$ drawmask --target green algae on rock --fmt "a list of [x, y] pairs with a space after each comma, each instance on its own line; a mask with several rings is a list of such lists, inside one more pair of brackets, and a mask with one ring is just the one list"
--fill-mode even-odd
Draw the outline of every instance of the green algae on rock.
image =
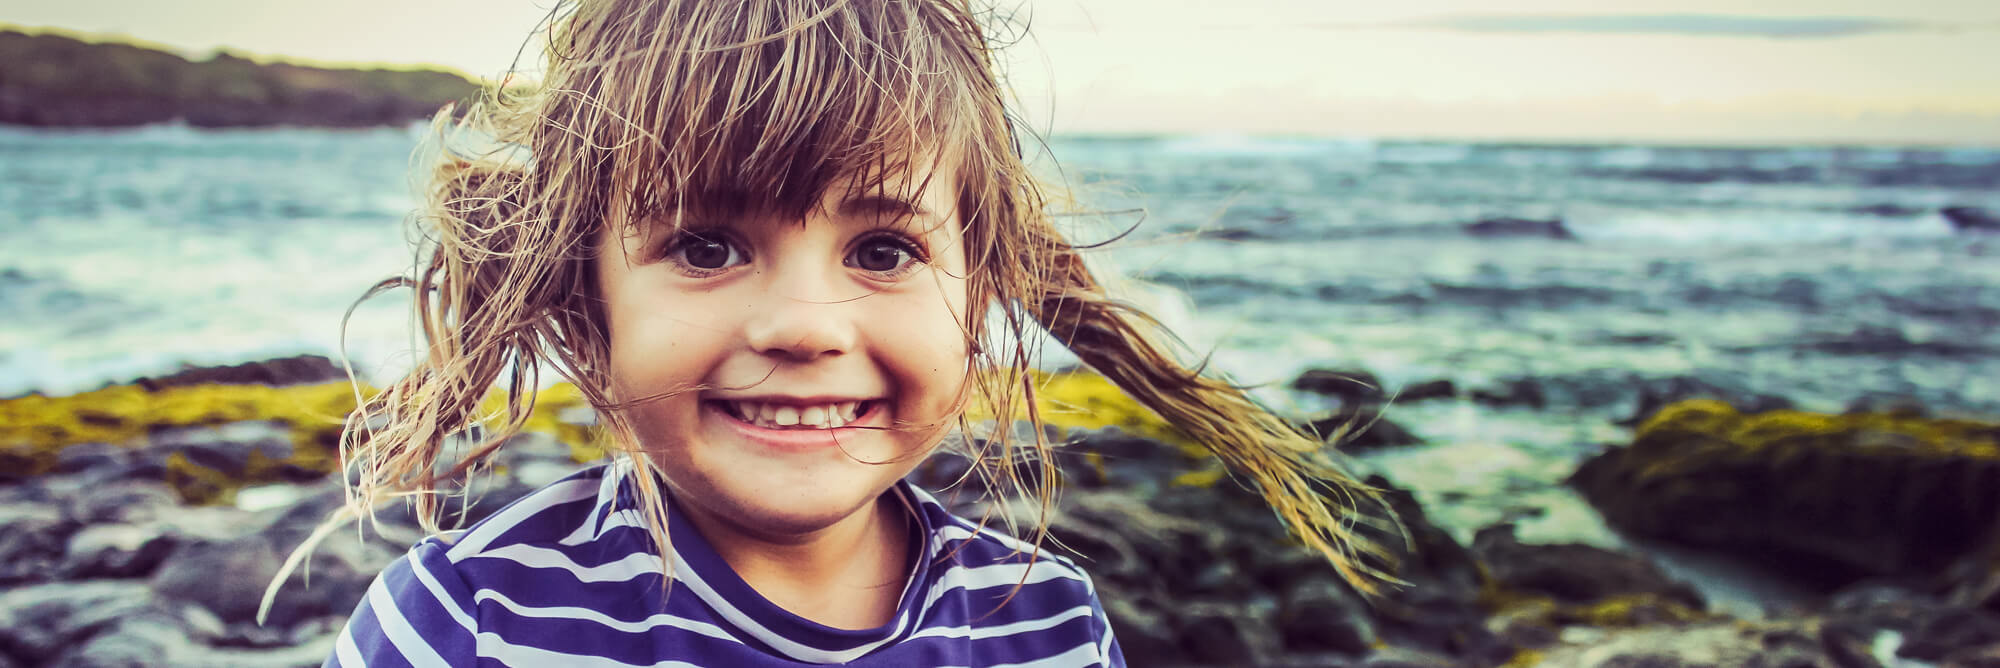
[[1205, 455], [1206, 450], [1172, 427], [1156, 414], [1128, 396], [1107, 378], [1092, 372], [1064, 372], [1036, 375], [1038, 403], [1042, 419], [1048, 424], [1070, 429], [1098, 429], [1106, 427], [1116, 427], [1127, 432], [1185, 448], [1195, 448]]
[[1816, 414], [1784, 409], [1744, 415], [1722, 401], [1688, 400], [1669, 405], [1640, 425], [1631, 446], [1611, 449], [1583, 463], [1569, 481], [1616, 526], [1636, 534], [1768, 560], [1781, 560], [1790, 572], [1831, 587], [1869, 576], [1928, 577], [2000, 540], [2000, 425], [1969, 420], [1931, 419], [1905, 413]]
[[[152, 455], [164, 471], [164, 478], [184, 500], [193, 503], [229, 503], [243, 486], [297, 479], [301, 471], [325, 473], [337, 469], [338, 447], [344, 421], [356, 406], [357, 388], [345, 382], [284, 386], [203, 384], [149, 391], [140, 385], [120, 385], [64, 397], [27, 396], [0, 401], [0, 481], [32, 477], [52, 472], [64, 448], [96, 442]], [[255, 449], [225, 466], [206, 460], [183, 448], [157, 447], [161, 436], [183, 428], [223, 426], [259, 422], [272, 423], [288, 435], [290, 447], [279, 450]], [[536, 408], [524, 425], [525, 430], [548, 433], [570, 445], [572, 457], [581, 463], [605, 454], [586, 426], [564, 417], [585, 403], [573, 386], [559, 385], [538, 394]], [[505, 394], [496, 392], [486, 403], [487, 414], [498, 414]], [[364, 396], [376, 391], [362, 386]]]
[[120, 385], [63, 397], [28, 396], [0, 401], [0, 476], [19, 479], [49, 472], [62, 448], [83, 443], [106, 443], [134, 449], [146, 446], [148, 436], [160, 429], [271, 420], [289, 425], [293, 441], [292, 464], [330, 472], [343, 417], [354, 408], [353, 389], [346, 382], [280, 388], [254, 385], [197, 385], [150, 392], [138, 385]]

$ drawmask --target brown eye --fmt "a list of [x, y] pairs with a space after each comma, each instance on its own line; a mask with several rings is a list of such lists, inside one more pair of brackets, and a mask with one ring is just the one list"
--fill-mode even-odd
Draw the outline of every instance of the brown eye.
[[724, 243], [703, 240], [695, 242], [683, 247], [682, 252], [685, 259], [690, 266], [707, 269], [717, 269], [727, 266], [732, 254], [731, 249]]
[[890, 239], [880, 238], [865, 242], [856, 248], [848, 259], [848, 265], [867, 271], [886, 274], [898, 272], [917, 259], [907, 245]]
[[746, 261], [743, 253], [733, 244], [725, 240], [708, 238], [691, 234], [684, 237], [670, 247], [666, 255], [667, 259], [688, 269], [704, 272], [717, 271], [741, 264]]

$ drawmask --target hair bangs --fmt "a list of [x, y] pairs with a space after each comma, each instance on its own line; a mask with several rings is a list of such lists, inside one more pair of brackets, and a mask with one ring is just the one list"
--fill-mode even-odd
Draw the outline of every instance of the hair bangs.
[[681, 224], [693, 220], [733, 220], [747, 215], [772, 214], [803, 220], [833, 189], [901, 197], [924, 185], [942, 165], [961, 162], [945, 148], [970, 145], [979, 118], [968, 75], [983, 66], [984, 48], [978, 33], [925, 3], [796, 0], [776, 3], [657, 3], [635, 10], [644, 16], [593, 17], [620, 25], [672, 22], [677, 29], [624, 30], [598, 26], [608, 41], [637, 40], [633, 45], [609, 46], [597, 77], [600, 106], [622, 122], [606, 124], [611, 184], [631, 225]]

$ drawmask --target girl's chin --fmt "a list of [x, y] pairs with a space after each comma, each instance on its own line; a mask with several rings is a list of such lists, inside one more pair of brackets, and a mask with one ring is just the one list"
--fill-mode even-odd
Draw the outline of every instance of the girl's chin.
[[720, 523], [732, 532], [774, 540], [811, 535], [833, 527], [867, 510], [888, 486], [880, 490], [858, 485], [852, 488], [722, 490], [686, 490], [703, 498], [695, 504], [697, 512], [707, 514], [713, 523]]

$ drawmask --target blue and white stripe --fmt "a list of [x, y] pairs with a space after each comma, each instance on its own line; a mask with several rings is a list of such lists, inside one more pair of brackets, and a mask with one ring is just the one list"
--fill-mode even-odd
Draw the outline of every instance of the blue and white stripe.
[[[1125, 665], [1089, 578], [1071, 563], [1010, 537], [952, 516], [928, 493], [902, 482], [892, 491], [911, 503], [925, 540], [894, 620], [874, 630], [841, 630], [818, 624], [778, 608], [744, 583], [677, 512], [668, 513], [674, 553], [663, 563], [634, 506], [629, 465], [615, 464], [587, 469], [525, 497], [468, 530], [424, 540], [377, 578], [343, 630], [326, 666], [505, 666], [670, 667], [842, 665], [1064, 668]], [[670, 563], [674, 579], [669, 590], [661, 582]]]

